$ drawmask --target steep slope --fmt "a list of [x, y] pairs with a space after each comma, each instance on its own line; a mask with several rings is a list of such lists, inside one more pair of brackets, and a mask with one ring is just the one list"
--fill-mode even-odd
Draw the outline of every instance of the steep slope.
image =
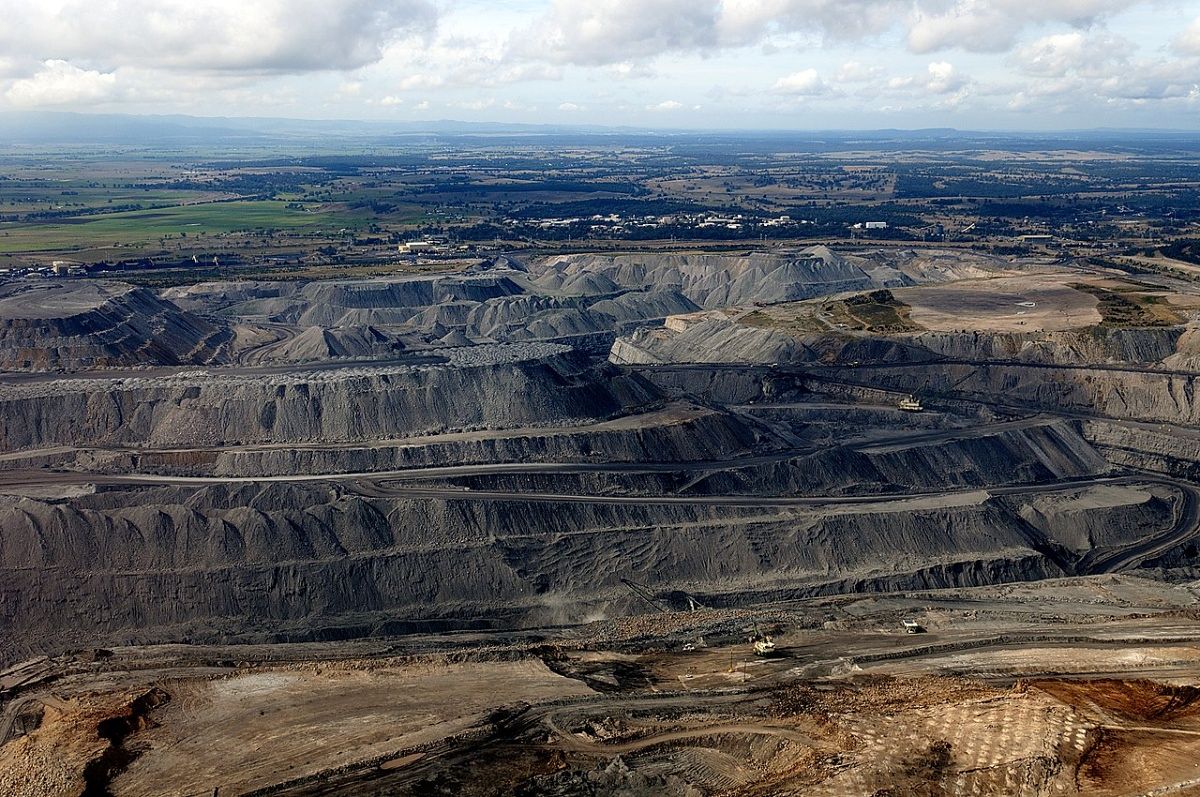
[[110, 282], [48, 282], [17, 281], [0, 285], [0, 368], [11, 370], [80, 369], [117, 366], [206, 364], [224, 361], [232, 331], [183, 310], [146, 289]]
[[6, 451], [60, 444], [81, 445], [117, 443], [164, 447], [229, 443], [369, 440], [384, 436], [407, 436], [461, 429], [578, 422], [615, 415], [658, 398], [646, 382], [634, 377], [594, 370], [587, 360], [554, 343], [449, 350], [446, 365], [401, 366], [257, 375], [222, 375], [110, 380], [69, 380], [0, 386], [0, 445]]
[[[717, 308], [758, 301], [769, 302], [791, 301], [842, 291], [866, 288], [880, 284], [860, 267], [827, 251], [821, 253], [803, 253], [793, 256], [758, 254], [744, 256], [655, 254], [635, 253], [611, 255], [591, 254], [552, 257], [531, 266], [530, 273], [540, 288], [557, 291], [578, 290], [581, 275], [606, 278], [603, 285], [613, 284], [621, 287], [642, 289], [652, 286], [677, 290], [700, 307]], [[897, 283], [904, 279], [897, 274]]]
[[[1058, 527], [1076, 547], [1083, 529], [1098, 528], [1102, 520], [1046, 521], [1047, 532], [1034, 531], [1017, 508], [977, 493], [927, 504], [900, 501], [823, 510], [655, 504], [623, 505], [410, 498], [362, 498], [330, 488], [266, 485], [152, 488], [97, 493], [66, 503], [0, 497], [0, 623], [4, 628], [0, 662], [36, 650], [51, 651], [77, 644], [81, 633], [96, 642], [316, 639], [439, 627], [528, 626], [581, 620], [626, 597], [621, 577], [709, 596], [712, 603], [736, 603], [765, 595], [786, 596], [880, 587], [902, 589], [1039, 578], [1063, 573], [1043, 551]], [[1106, 502], [1120, 512], [1129, 534], [1141, 534], [1169, 519], [1161, 503], [1134, 496]], [[1105, 541], [1121, 541], [1120, 529], [1112, 528]]]

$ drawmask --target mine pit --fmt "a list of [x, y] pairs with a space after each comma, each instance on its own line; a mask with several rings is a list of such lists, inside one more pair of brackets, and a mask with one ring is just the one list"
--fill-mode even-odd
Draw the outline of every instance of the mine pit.
[[3, 286], [0, 313], [0, 793], [7, 795], [556, 795], [1117, 795], [1177, 789], [1197, 779], [1196, 631], [1200, 488], [1194, 285], [1180, 281], [1141, 282], [1106, 268], [952, 249], [820, 246], [740, 253], [662, 252], [532, 253], [433, 272], [137, 288], [111, 281]]

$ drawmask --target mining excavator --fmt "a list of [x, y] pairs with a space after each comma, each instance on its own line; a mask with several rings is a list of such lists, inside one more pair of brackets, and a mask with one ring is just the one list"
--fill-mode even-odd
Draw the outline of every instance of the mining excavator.
[[754, 636], [752, 638], [754, 650], [756, 655], [764, 657], [775, 655], [776, 646], [771, 636], [766, 634], [761, 633], [756, 624]]

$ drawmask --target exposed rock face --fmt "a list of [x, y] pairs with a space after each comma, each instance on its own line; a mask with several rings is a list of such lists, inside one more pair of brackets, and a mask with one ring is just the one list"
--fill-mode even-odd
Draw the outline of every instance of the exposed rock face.
[[421, 309], [437, 304], [459, 302], [479, 302], [520, 293], [522, 288], [506, 277], [483, 276], [466, 278], [451, 277], [412, 278], [347, 282], [317, 282], [308, 284], [298, 296], [303, 308], [292, 320], [303, 325], [347, 326], [357, 324], [402, 324]]
[[175, 476], [207, 476], [250, 477], [352, 473], [505, 463], [610, 463], [679, 462], [680, 466], [759, 453], [772, 441], [764, 441], [761, 433], [731, 415], [696, 406], [671, 404], [659, 410], [593, 423], [552, 426], [493, 429], [403, 438], [387, 438], [339, 443], [293, 443], [155, 451], [138, 449], [31, 452], [29, 456], [0, 459], [0, 468], [26, 469], [43, 465], [67, 467], [92, 473], [119, 474], [132, 471]]
[[608, 417], [658, 399], [647, 383], [633, 376], [594, 373], [587, 360], [551, 345], [499, 350], [490, 363], [477, 349], [461, 350], [463, 362], [437, 366], [346, 369], [268, 376], [231, 375], [111, 380], [67, 380], [0, 388], [0, 445], [7, 451], [53, 445], [142, 444], [153, 447], [210, 445], [228, 443], [365, 440], [436, 433], [456, 429], [571, 423]]
[[[711, 606], [850, 590], [927, 588], [1063, 575], [1083, 554], [1172, 530], [1185, 494], [1166, 482], [1110, 484], [1111, 461], [1196, 478], [1200, 438], [1068, 414], [1200, 423], [1194, 376], [1125, 368], [1132, 363], [1191, 363], [1200, 347], [1188, 329], [1001, 334], [805, 332], [744, 325], [752, 304], [982, 275], [994, 262], [965, 254], [841, 253], [816, 246], [787, 255], [580, 255], [495, 263], [455, 275], [296, 283], [211, 283], [162, 293], [102, 283], [0, 294], [0, 368], [229, 364], [66, 376], [0, 374], [0, 657], [93, 642], [321, 638], [435, 627], [526, 626], [566, 622], [631, 608], [621, 577], [704, 596]], [[895, 390], [936, 395], [934, 411], [906, 415], [896, 405]]]
[[813, 495], [916, 491], [953, 487], [960, 488], [1094, 476], [1108, 472], [1109, 464], [1065, 421], [1048, 421], [1014, 428], [1004, 428], [971, 436], [969, 432], [949, 440], [901, 440], [879, 445], [864, 444], [831, 448], [791, 460], [745, 469], [722, 472], [697, 483], [693, 489], [701, 493], [723, 494], [760, 493]]
[[1179, 353], [1179, 345], [1185, 332], [1183, 327], [1131, 329], [1093, 327], [1079, 330], [1017, 334], [1013, 333], [956, 333], [926, 332], [904, 337], [909, 341], [942, 356], [956, 358], [990, 360], [1013, 360], [1034, 363], [1074, 365], [1114, 363], [1153, 363], [1168, 362]]
[[682, 418], [659, 417], [658, 413], [585, 426], [571, 426], [550, 430], [513, 429], [506, 432], [456, 436], [462, 439], [418, 439], [399, 444], [348, 449], [269, 449], [220, 453], [212, 465], [216, 475], [263, 475], [305, 473], [363, 472], [439, 466], [447, 463], [462, 464], [513, 462], [601, 462], [612, 463], [670, 461], [683, 463], [720, 459], [754, 451], [757, 436], [741, 422], [725, 414], [698, 409]]
[[629, 336], [620, 338], [614, 343], [610, 358], [616, 364], [688, 363], [693, 362], [735, 363], [801, 362], [811, 358], [800, 340], [773, 331], [742, 326], [723, 319], [706, 319], [690, 325], [678, 332], [668, 329], [639, 329]]
[[[3, 658], [70, 645], [83, 628], [99, 642], [133, 641], [312, 638], [421, 627], [437, 622], [530, 625], [577, 620], [622, 598], [621, 576], [710, 596], [714, 604], [747, 593], [786, 596], [879, 584], [897, 588], [970, 584], [1062, 574], [1058, 565], [1041, 552], [1062, 523], [1035, 532], [1019, 510], [976, 494], [927, 509], [894, 503], [826, 511], [779, 508], [737, 508], [679, 504], [619, 505], [425, 499], [375, 499], [341, 495], [333, 489], [264, 484], [235, 487], [161, 488], [102, 492], [66, 503], [0, 498], [0, 621], [5, 629]], [[1161, 521], [1163, 505], [1134, 495], [1120, 505], [1140, 530]], [[1073, 545], [1080, 524], [1064, 531]]]
[[1165, 474], [1193, 481], [1200, 481], [1200, 433], [1173, 427], [1154, 426], [1142, 423], [1132, 424], [1099, 420], [1091, 420], [1083, 424], [1083, 434], [1108, 460], [1121, 465]]
[[1124, 370], [993, 364], [945, 364], [929, 363], [896, 368], [877, 367], [854, 374], [842, 374], [847, 380], [907, 392], [926, 390], [978, 400], [1003, 403], [1018, 407], [1074, 411], [1114, 418], [1164, 422], [1180, 422], [1188, 426], [1200, 423], [1200, 402], [1196, 388], [1197, 375]]
[[[399, 348], [417, 345], [465, 345], [470, 342], [560, 340], [624, 332], [638, 325], [707, 308], [801, 299], [841, 291], [936, 281], [982, 272], [983, 263], [952, 263], [944, 258], [903, 252], [886, 262], [870, 256], [837, 254], [822, 246], [787, 255], [574, 255], [520, 263], [505, 260], [475, 273], [293, 283], [239, 282], [202, 284], [155, 293], [114, 283], [11, 283], [0, 297], [0, 366], [15, 368], [79, 368], [136, 365], [212, 364], [229, 359], [235, 332], [243, 338], [238, 348], [254, 362], [293, 363], [343, 357], [385, 357]], [[244, 325], [283, 325], [293, 329], [292, 339], [255, 351], [254, 336]]]
[[842, 291], [860, 289], [885, 284], [902, 284], [904, 280], [899, 274], [881, 283], [857, 265], [824, 250], [791, 257], [757, 254], [740, 257], [713, 255], [650, 255], [646, 254], [594, 255], [569, 255], [549, 259], [533, 266], [530, 271], [539, 286], [557, 290], [572, 290], [582, 278], [603, 279], [609, 284], [628, 288], [652, 286], [677, 290], [700, 307], [719, 308], [756, 301], [777, 302], [797, 300]]
[[662, 329], [642, 328], [615, 341], [611, 358], [614, 363], [643, 364], [664, 362], [727, 363], [822, 363], [826, 364], [920, 362], [944, 359], [1059, 365], [1116, 364], [1162, 364], [1164, 368], [1187, 365], [1192, 338], [1184, 328], [1109, 329], [1096, 327], [1069, 331], [1019, 333], [987, 332], [924, 332], [881, 335], [822, 332], [799, 334], [739, 324], [726, 315], [699, 314], [669, 318]]
[[1199, 374], [1169, 370], [1187, 364], [1193, 337], [1184, 328], [1110, 329], [1099, 328], [1031, 334], [930, 332], [888, 335], [821, 333], [795, 335], [776, 330], [745, 326], [725, 317], [694, 316], [669, 320], [662, 329], [640, 329], [615, 341], [609, 359], [621, 365], [702, 364], [732, 364], [809, 366], [812, 373], [863, 386], [913, 393], [924, 393], [1028, 408], [1063, 409], [1116, 418], [1164, 422], [1200, 423], [1200, 405], [1196, 384]]
[[232, 332], [222, 325], [214, 324], [157, 297], [151, 290], [114, 283], [92, 282], [39, 282], [19, 281], [0, 286], [0, 367], [9, 370], [39, 370], [118, 366], [208, 364], [226, 361]]
[[[538, 259], [526, 264], [505, 258], [465, 274], [291, 283], [209, 283], [164, 291], [164, 297], [187, 310], [228, 319], [243, 335], [239, 351], [252, 363], [319, 361], [327, 357], [388, 356], [388, 345], [379, 335], [407, 347], [465, 345], [478, 342], [555, 340], [611, 346], [612, 336], [705, 308], [806, 298], [839, 291], [932, 282], [984, 273], [984, 265], [997, 266], [985, 259], [953, 258], [902, 252], [888, 257], [837, 254], [825, 247], [812, 247], [789, 255], [680, 255], [637, 253], [573, 255]], [[293, 338], [282, 343], [256, 341], [252, 327], [265, 324], [292, 329]], [[372, 339], [350, 332], [371, 329]], [[753, 349], [753, 341], [742, 341], [742, 349]]]
[[[360, 281], [315, 282], [306, 284], [212, 283], [168, 290], [164, 295], [195, 311], [220, 315], [243, 331], [244, 342], [241, 348], [248, 360], [257, 363], [318, 362], [331, 357], [385, 357], [397, 349], [470, 345], [479, 342], [561, 340], [576, 342], [581, 338], [605, 336], [672, 315], [693, 312], [699, 307], [678, 291], [652, 286], [618, 286], [605, 279], [580, 279], [549, 287], [533, 282], [523, 269], [510, 268], [469, 275], [429, 277], [400, 277]], [[268, 334], [265, 344], [249, 331], [262, 324], [295, 330], [292, 338], [278, 343]]]
[[271, 351], [269, 357], [263, 358], [270, 362], [287, 363], [317, 362], [334, 359], [380, 359], [393, 357], [405, 351], [410, 345], [400, 336], [373, 326], [327, 328], [316, 326], [308, 327], [291, 339], [283, 341]]
[[1084, 489], [1072, 493], [1038, 497], [1031, 500], [1012, 502], [1023, 518], [1072, 550], [1082, 552], [1098, 547], [1118, 544], [1132, 534], [1148, 537], [1171, 523], [1171, 514], [1178, 497], [1168, 490], [1157, 488], [1148, 489], [1124, 486], [1106, 486]]

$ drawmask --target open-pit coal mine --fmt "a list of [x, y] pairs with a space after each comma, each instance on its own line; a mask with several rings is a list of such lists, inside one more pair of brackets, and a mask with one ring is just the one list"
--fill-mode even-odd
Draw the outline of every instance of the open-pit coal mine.
[[820, 246], [733, 254], [622, 252], [496, 256], [444, 273], [303, 280], [207, 282], [159, 290], [96, 278], [8, 278], [0, 288], [0, 795], [769, 795], [1200, 794], [1200, 591], [1200, 288], [1183, 278], [1128, 274], [1084, 261], [951, 250]]

